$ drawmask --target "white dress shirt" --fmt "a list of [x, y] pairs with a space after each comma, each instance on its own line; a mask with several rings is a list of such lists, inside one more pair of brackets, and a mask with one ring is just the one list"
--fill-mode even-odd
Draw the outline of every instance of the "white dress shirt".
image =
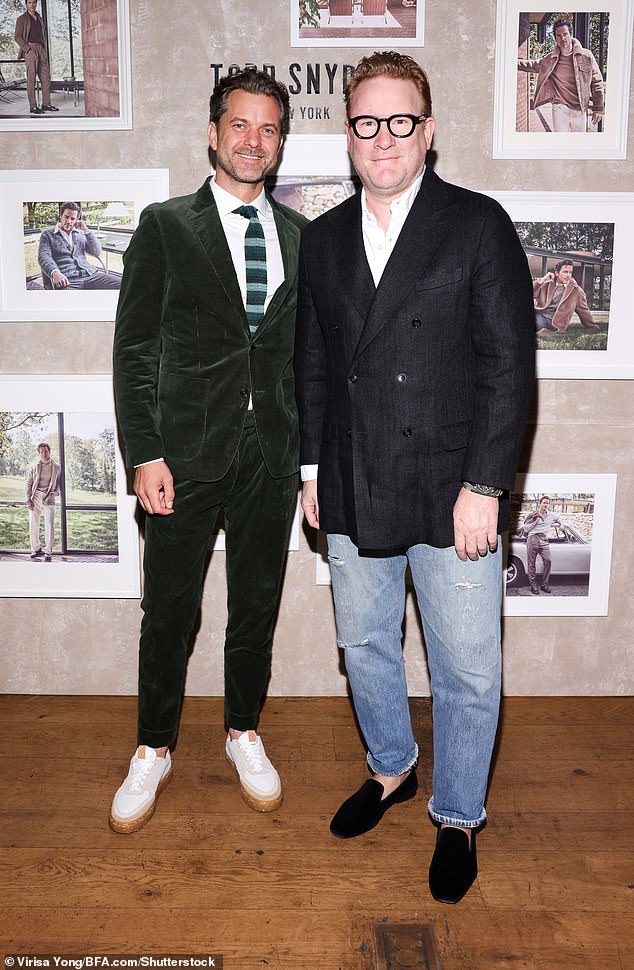
[[[234, 196], [217, 184], [215, 176], [210, 179], [210, 187], [214, 197], [233, 263], [243, 302], [246, 307], [246, 279], [245, 238], [249, 220], [233, 211], [246, 203]], [[249, 204], [256, 208], [264, 232], [266, 251], [267, 275], [267, 292], [264, 308], [265, 313], [274, 294], [284, 280], [284, 270], [281, 249], [278, 237], [273, 211], [263, 188], [258, 197]], [[149, 464], [164, 459], [158, 458], [142, 464]], [[248, 410], [252, 410], [252, 400], [250, 396]]]
[[[377, 287], [421, 185], [425, 169], [423, 170], [406, 191], [392, 201], [390, 208], [390, 221], [386, 233], [380, 226], [375, 217], [368, 208], [365, 187], [361, 192], [362, 231], [365, 253], [376, 288]], [[301, 475], [302, 481], [315, 480], [318, 473], [318, 464], [301, 465]]]

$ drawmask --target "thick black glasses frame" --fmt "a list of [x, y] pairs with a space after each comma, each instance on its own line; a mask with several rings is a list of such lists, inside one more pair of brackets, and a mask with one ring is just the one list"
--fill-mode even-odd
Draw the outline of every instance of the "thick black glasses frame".
[[[357, 138], [364, 140], [368, 140], [377, 136], [380, 130], [381, 123], [385, 122], [389, 132], [396, 138], [404, 138], [411, 137], [417, 125], [422, 123], [428, 119], [426, 115], [417, 116], [406, 113], [400, 113], [384, 118], [378, 118], [374, 116], [367, 115], [363, 115], [348, 119], [348, 123]], [[401, 134], [396, 132], [392, 129], [391, 124], [396, 118], [406, 118], [410, 120], [412, 124], [411, 130], [406, 134]], [[356, 126], [359, 121], [371, 120], [377, 123], [376, 131], [369, 135], [359, 133]]]

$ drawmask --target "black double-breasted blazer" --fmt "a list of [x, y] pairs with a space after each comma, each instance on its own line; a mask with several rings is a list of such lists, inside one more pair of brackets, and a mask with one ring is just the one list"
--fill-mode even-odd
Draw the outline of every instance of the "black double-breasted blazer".
[[114, 342], [114, 382], [118, 417], [125, 442], [128, 465], [137, 465], [163, 456], [175, 476], [201, 481], [215, 481], [225, 476], [236, 452], [251, 397], [259, 442], [268, 471], [277, 479], [297, 472], [299, 444], [292, 364], [297, 295], [297, 275], [300, 232], [307, 219], [270, 198], [281, 248], [285, 277], [271, 301], [255, 335], [251, 336], [235, 269], [208, 179], [197, 193], [151, 205], [145, 209], [124, 258], [124, 272], [118, 306]]
[[[360, 548], [385, 549], [424, 543], [443, 548], [453, 544], [453, 507], [463, 480], [510, 489], [514, 482], [534, 380], [535, 331], [531, 280], [526, 259], [513, 224], [498, 203], [490, 198], [443, 182], [429, 167], [379, 284], [375, 289], [363, 244], [360, 195], [354, 196], [309, 225], [302, 236], [295, 364], [302, 464], [317, 463], [321, 529], [348, 535]], [[500, 500], [499, 529], [508, 528], [508, 500]]]

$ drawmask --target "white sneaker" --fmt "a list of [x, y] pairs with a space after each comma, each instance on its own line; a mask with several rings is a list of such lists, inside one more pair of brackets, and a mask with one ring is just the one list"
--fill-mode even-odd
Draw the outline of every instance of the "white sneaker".
[[273, 811], [279, 807], [283, 798], [280, 777], [266, 754], [261, 738], [252, 730], [240, 735], [236, 741], [228, 734], [226, 744], [226, 757], [235, 767], [239, 777], [242, 796], [249, 806], [258, 811], [265, 812]]
[[157, 756], [156, 752], [153, 748], [142, 745], [137, 750], [131, 760], [128, 775], [115, 794], [110, 811], [109, 822], [110, 828], [119, 833], [130, 833], [139, 829], [149, 821], [154, 812], [158, 795], [171, 779], [172, 769], [169, 749], [163, 758]]

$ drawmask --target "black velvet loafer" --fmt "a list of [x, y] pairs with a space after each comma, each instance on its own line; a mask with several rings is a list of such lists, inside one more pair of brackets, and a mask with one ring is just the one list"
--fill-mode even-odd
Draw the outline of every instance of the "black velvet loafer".
[[471, 830], [471, 838], [461, 829], [454, 827], [446, 827], [438, 830], [436, 844], [429, 871], [429, 885], [432, 896], [441, 903], [454, 904], [461, 900], [473, 883], [477, 875], [476, 836], [475, 831]]
[[383, 785], [374, 779], [369, 779], [350, 797], [341, 806], [330, 823], [330, 831], [335, 837], [343, 839], [352, 838], [368, 832], [378, 824], [387, 810], [395, 804], [407, 801], [416, 795], [418, 786], [416, 772], [414, 768], [394, 792], [382, 799], [384, 790]]

